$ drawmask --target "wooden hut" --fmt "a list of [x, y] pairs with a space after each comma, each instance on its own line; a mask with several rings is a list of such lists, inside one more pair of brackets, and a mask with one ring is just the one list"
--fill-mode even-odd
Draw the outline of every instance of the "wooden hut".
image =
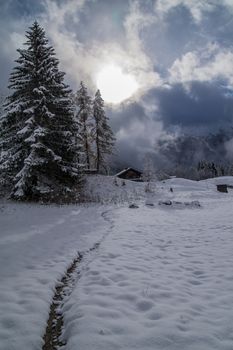
[[143, 181], [142, 178], [142, 172], [139, 171], [133, 168], [130, 167], [123, 170], [117, 174], [115, 176], [119, 178], [128, 180], [137, 181]]

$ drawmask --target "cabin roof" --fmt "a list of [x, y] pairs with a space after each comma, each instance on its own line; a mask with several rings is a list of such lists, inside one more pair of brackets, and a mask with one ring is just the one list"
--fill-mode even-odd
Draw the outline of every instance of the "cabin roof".
[[130, 171], [130, 170], [134, 172], [138, 175], [141, 176], [142, 174], [143, 173], [131, 167], [127, 167], [129, 168], [126, 168], [121, 171], [114, 176], [119, 176], [125, 174], [129, 171]]

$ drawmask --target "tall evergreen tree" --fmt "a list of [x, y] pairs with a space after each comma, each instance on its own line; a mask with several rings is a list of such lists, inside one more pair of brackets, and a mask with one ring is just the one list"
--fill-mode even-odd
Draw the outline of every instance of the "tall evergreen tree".
[[4, 107], [4, 102], [5, 98], [3, 94], [0, 94], [0, 120], [4, 112], [4, 108], [3, 105]]
[[91, 158], [91, 127], [92, 129], [91, 117], [92, 113], [91, 98], [88, 93], [87, 89], [84, 83], [82, 81], [80, 84], [80, 88], [77, 92], [75, 99], [76, 105], [78, 108], [78, 110], [76, 114], [76, 120], [77, 124], [79, 127], [79, 134], [81, 135], [83, 146], [83, 153], [84, 157], [83, 162], [84, 163], [86, 168], [90, 170]]
[[97, 90], [93, 104], [93, 112], [95, 123], [95, 132], [94, 137], [95, 135], [96, 151], [96, 168], [99, 173], [101, 166], [103, 169], [106, 165], [106, 156], [111, 154], [112, 152], [115, 141], [115, 138], [111, 129], [109, 125], [109, 118], [106, 116], [104, 108], [104, 102], [102, 98], [99, 90]]
[[36, 21], [26, 33], [26, 49], [18, 49], [19, 57], [16, 61], [17, 65], [11, 74], [9, 88], [14, 92], [8, 97], [5, 109], [5, 113], [1, 122], [1, 143], [0, 148], [2, 148], [1, 169], [13, 185], [12, 197], [24, 200], [48, 199], [57, 198], [70, 194], [79, 179], [79, 169], [76, 161], [77, 151], [77, 146], [74, 141], [77, 130], [73, 115], [72, 104], [69, 97], [70, 91], [68, 86], [64, 84], [64, 73], [60, 72], [58, 68], [59, 61], [55, 57], [54, 49], [48, 43], [44, 31]]
[[73, 93], [71, 93], [70, 97], [72, 102], [73, 108], [73, 113], [74, 119], [76, 126], [76, 134], [74, 140], [77, 149], [76, 158], [77, 162], [79, 166], [80, 171], [83, 172], [83, 170], [86, 166], [85, 159], [84, 147], [84, 143], [83, 136], [81, 135], [83, 127], [79, 117], [79, 108], [77, 105], [77, 95]]

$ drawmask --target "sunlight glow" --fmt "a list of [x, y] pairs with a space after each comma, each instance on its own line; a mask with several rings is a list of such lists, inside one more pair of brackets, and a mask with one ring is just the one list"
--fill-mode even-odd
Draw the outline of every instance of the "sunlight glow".
[[103, 68], [97, 75], [97, 86], [101, 93], [103, 98], [106, 102], [113, 103], [119, 103], [131, 97], [137, 90], [139, 86], [136, 80], [132, 75], [126, 74], [122, 72], [121, 68], [115, 65], [108, 65]]

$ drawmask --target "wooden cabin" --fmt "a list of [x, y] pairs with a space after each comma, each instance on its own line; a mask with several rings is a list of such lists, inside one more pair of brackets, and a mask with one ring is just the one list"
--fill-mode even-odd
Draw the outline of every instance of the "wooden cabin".
[[98, 174], [98, 171], [95, 169], [84, 169], [84, 174], [89, 175], [94, 175]]
[[130, 168], [126, 168], [117, 174], [115, 176], [119, 178], [134, 181], [143, 181], [142, 178], [142, 172], [139, 171], [133, 168], [129, 167]]

